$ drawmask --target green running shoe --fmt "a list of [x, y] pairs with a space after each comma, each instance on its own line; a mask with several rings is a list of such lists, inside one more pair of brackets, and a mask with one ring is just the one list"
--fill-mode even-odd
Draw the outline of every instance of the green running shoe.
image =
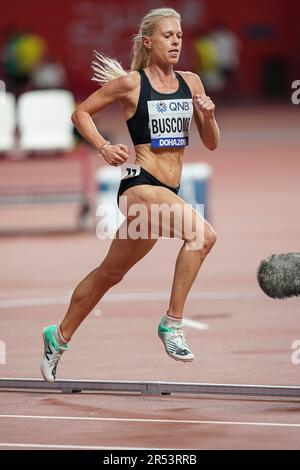
[[165, 317], [163, 317], [160, 322], [158, 328], [158, 335], [164, 345], [166, 351], [169, 356], [178, 361], [187, 362], [193, 361], [194, 357], [193, 353], [189, 349], [182, 327], [166, 326], [165, 321]]
[[40, 363], [40, 369], [43, 377], [46, 381], [50, 382], [54, 382], [56, 378], [56, 371], [58, 363], [63, 352], [68, 349], [68, 345], [63, 346], [59, 346], [57, 342], [54, 334], [57, 328], [57, 325], [51, 325], [44, 328], [43, 332], [44, 350], [44, 354], [42, 359]]

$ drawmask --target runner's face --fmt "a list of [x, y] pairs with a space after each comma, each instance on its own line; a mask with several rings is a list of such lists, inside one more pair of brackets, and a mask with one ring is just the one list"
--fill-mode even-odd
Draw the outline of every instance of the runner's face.
[[175, 18], [164, 18], [157, 24], [153, 33], [150, 39], [151, 48], [151, 52], [152, 58], [164, 63], [172, 65], [177, 64], [179, 59], [181, 50], [182, 42], [182, 32], [181, 27], [179, 21]]

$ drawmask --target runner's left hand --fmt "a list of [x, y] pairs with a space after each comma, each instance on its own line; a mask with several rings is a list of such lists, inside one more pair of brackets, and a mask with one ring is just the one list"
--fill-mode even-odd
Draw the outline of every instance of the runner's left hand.
[[203, 116], [209, 118], [214, 116], [215, 105], [211, 99], [210, 98], [210, 97], [205, 94], [195, 94], [193, 98], [194, 104], [202, 112]]

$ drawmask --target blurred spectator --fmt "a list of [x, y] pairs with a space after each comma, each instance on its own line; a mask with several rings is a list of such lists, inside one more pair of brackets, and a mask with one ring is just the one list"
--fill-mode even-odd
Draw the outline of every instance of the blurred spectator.
[[195, 62], [194, 71], [200, 76], [205, 88], [207, 92], [215, 92], [223, 89], [224, 85], [224, 80], [220, 72], [219, 67], [219, 62], [218, 53], [215, 42], [213, 40], [208, 34], [203, 34], [195, 39], [194, 42]]
[[68, 88], [66, 71], [64, 67], [61, 63], [57, 62], [49, 55], [47, 55], [40, 60], [35, 67], [32, 72], [30, 84], [31, 87], [37, 89], [49, 89], [64, 88]]
[[6, 31], [4, 46], [1, 52], [3, 63], [7, 92], [8, 90], [17, 96], [25, 90], [29, 82], [33, 70], [36, 65], [41, 59], [47, 50], [47, 46], [45, 40], [37, 34], [27, 30], [19, 30], [15, 27], [11, 27]]
[[194, 54], [196, 58], [196, 63], [194, 70], [199, 74], [208, 93], [217, 93], [227, 95], [237, 84], [237, 74], [240, 63], [240, 55], [241, 43], [234, 33], [227, 27], [221, 24], [217, 24], [213, 30], [203, 33], [194, 40]]
[[240, 64], [240, 57], [241, 43], [237, 36], [225, 25], [219, 22], [210, 33], [210, 38], [214, 41], [218, 58], [218, 63], [220, 72], [224, 80], [224, 85], [227, 91], [232, 90], [232, 85], [236, 85], [236, 77]]

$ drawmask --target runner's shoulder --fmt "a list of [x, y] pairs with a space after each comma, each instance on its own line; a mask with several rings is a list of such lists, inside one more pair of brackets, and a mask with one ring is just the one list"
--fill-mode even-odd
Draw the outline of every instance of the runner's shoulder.
[[126, 93], [133, 91], [139, 86], [140, 82], [140, 74], [136, 71], [130, 71], [125, 75], [117, 78], [115, 82], [115, 84], [119, 89], [121, 92]]
[[193, 92], [193, 94], [195, 93], [204, 92], [204, 88], [201, 79], [199, 75], [193, 72], [189, 71], [177, 71], [187, 83]]

